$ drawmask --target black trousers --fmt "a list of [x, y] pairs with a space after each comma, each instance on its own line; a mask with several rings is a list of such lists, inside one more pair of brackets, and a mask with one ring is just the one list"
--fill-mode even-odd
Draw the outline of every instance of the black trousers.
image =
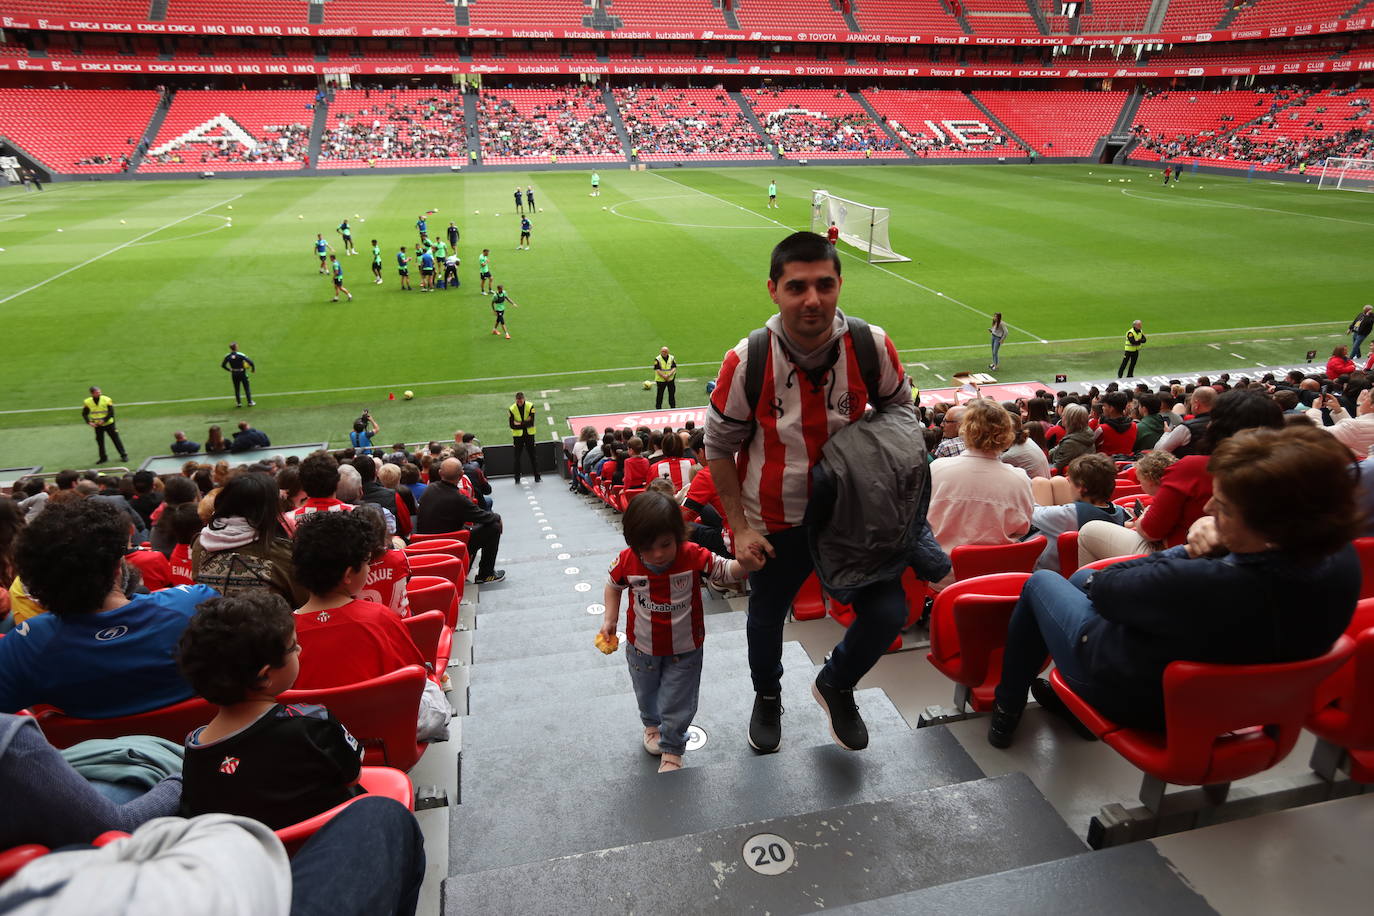
[[662, 409], [664, 393], [666, 388], [668, 395], [670, 409], [676, 407], [675, 394], [675, 379], [667, 381], [657, 381], [656, 404], [656, 409]]
[[1135, 377], [1135, 367], [1139, 354], [1139, 350], [1134, 351], [1123, 351], [1123, 358], [1118, 371], [1117, 377], [1121, 378], [1126, 376]]
[[537, 465], [537, 461], [535, 449], [536, 441], [534, 435], [513, 436], [513, 456], [514, 478], [518, 484], [521, 479], [522, 453], [528, 453], [530, 468], [536, 481], [541, 480]]
[[250, 383], [247, 373], [231, 372], [236, 402], [241, 404], [240, 389], [242, 390], [242, 397], [252, 402]]
[[[476, 563], [476, 577], [482, 578], [493, 574], [499, 548], [501, 532], [498, 524], [490, 523], [477, 525], [472, 528], [468, 544], [470, 561]], [[475, 559], [480, 551], [480, 561]]]
[[127, 460], [127, 454], [117, 430], [116, 425], [112, 423], [106, 426], [99, 425], [94, 428], [98, 451], [99, 461], [104, 463], [107, 459], [107, 452], [104, 438], [108, 436], [117, 450], [122, 460]]

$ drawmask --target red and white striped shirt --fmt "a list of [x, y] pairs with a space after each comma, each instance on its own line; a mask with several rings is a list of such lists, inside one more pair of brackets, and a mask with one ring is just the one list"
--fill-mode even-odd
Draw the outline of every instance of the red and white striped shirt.
[[364, 587], [358, 594], [357, 598], [385, 605], [402, 617], [409, 617], [410, 611], [406, 590], [410, 569], [406, 555], [402, 550], [391, 549], [381, 559], [371, 563]]
[[[754, 433], [746, 449], [736, 454], [743, 512], [751, 527], [769, 534], [802, 524], [810, 492], [810, 475], [827, 440], [839, 429], [862, 418], [868, 395], [847, 331], [839, 342], [841, 351], [833, 367], [823, 373], [819, 384], [813, 384], [806, 373], [794, 364], [777, 333], [773, 333], [756, 412], [745, 395], [748, 339], [743, 339], [725, 355], [707, 415], [708, 449], [713, 425], [753, 427]], [[894, 345], [881, 328], [870, 324], [880, 366], [879, 390], [885, 401], [904, 387], [905, 373]]]
[[334, 512], [341, 511], [351, 511], [355, 506], [331, 497], [327, 498], [316, 498], [312, 497], [291, 513], [291, 518], [297, 523], [309, 514], [322, 511]]
[[664, 573], [651, 573], [632, 548], [624, 549], [609, 569], [609, 584], [617, 590], [631, 589], [631, 609], [627, 615], [626, 634], [629, 642], [642, 652], [656, 656], [668, 656], [692, 651], [704, 645], [705, 628], [700, 589], [703, 575], [720, 584], [729, 583], [729, 561], [694, 543], [686, 542], [679, 545], [676, 559]]
[[670, 480], [675, 490], [680, 490], [689, 482], [690, 472], [693, 463], [690, 459], [682, 458], [678, 459], [670, 458], [665, 458], [653, 465], [652, 470], [657, 476]]

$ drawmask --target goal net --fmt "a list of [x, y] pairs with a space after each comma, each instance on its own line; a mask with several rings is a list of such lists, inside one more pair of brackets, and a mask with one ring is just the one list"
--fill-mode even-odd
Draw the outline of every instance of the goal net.
[[825, 236], [832, 223], [838, 228], [840, 240], [866, 253], [868, 262], [899, 262], [912, 260], [891, 250], [889, 239], [890, 209], [883, 207], [876, 207], [834, 196], [821, 189], [813, 189], [811, 230]]
[[1326, 159], [1320, 175], [1319, 189], [1330, 189], [1365, 192], [1374, 192], [1374, 159], [1360, 158], [1341, 158], [1331, 157]]

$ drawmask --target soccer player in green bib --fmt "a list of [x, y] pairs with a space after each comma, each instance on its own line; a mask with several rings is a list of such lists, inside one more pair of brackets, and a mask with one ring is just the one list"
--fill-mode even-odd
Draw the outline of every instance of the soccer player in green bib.
[[767, 207], [771, 209], [778, 208], [777, 199], [777, 186], [775, 180], [770, 180], [767, 191], [768, 193], [768, 202]]
[[507, 305], [519, 307], [506, 293], [502, 285], [497, 285], [492, 301], [491, 306], [495, 316], [495, 322], [492, 332], [493, 336], [503, 332], [507, 340], [512, 339], [506, 324], [505, 314]]
[[491, 293], [492, 277], [489, 264], [489, 249], [483, 249], [482, 253], [479, 257], [478, 262], [480, 286], [480, 292], [485, 295]]
[[372, 247], [372, 271], [374, 275], [374, 283], [379, 284], [383, 284], [383, 263], [381, 250], [377, 239], [373, 239], [371, 243]]
[[436, 288], [447, 288], [447, 283], [442, 279], [443, 265], [448, 253], [448, 247], [441, 237], [435, 244], [433, 250], [433, 254], [436, 267]]

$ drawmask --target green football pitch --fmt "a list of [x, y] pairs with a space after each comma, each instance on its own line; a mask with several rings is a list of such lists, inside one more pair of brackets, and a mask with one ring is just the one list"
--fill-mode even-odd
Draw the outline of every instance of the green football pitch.
[[[1146, 170], [1084, 165], [1022, 166], [602, 170], [602, 195], [591, 197], [588, 172], [75, 183], [0, 198], [0, 467], [40, 463], [49, 469], [90, 464], [96, 452], [78, 411], [88, 385], [99, 384], [118, 404], [119, 425], [134, 462], [164, 451], [178, 427], [200, 441], [211, 422], [231, 427], [244, 415], [278, 442], [343, 441], [360, 408], [372, 407], [386, 442], [445, 438], [460, 426], [496, 443], [504, 437], [503, 409], [517, 388], [535, 395], [562, 434], [567, 416], [651, 407], [642, 385], [659, 345], [670, 345], [680, 364], [679, 404], [701, 404], [723, 352], [774, 311], [765, 288], [769, 250], [788, 230], [809, 227], [811, 188], [891, 209], [891, 246], [912, 261], [872, 266], [845, 245], [842, 307], [889, 330], [921, 388], [939, 388], [954, 371], [986, 367], [988, 315], [1001, 310], [1012, 329], [997, 376], [1003, 381], [1104, 378], [1114, 374], [1129, 321], [1143, 318], [1149, 338], [1137, 371], [1148, 375], [1300, 362], [1309, 348], [1324, 358], [1370, 292], [1374, 214], [1370, 197], [1263, 180], [1190, 174], [1166, 189]], [[462, 288], [426, 293], [398, 289], [394, 252], [414, 245], [416, 217], [428, 209], [431, 234], [458, 223]], [[492, 335], [490, 300], [478, 292], [476, 260], [489, 247], [494, 275], [518, 304], [508, 316], [512, 340]], [[229, 376], [218, 367], [230, 339], [257, 362], [254, 409], [234, 409]], [[354, 301], [336, 303], [311, 251], [317, 232], [339, 250]], [[531, 251], [516, 251], [519, 226], [511, 191], [529, 184], [537, 191]], [[368, 251], [374, 237], [383, 249], [385, 284], [372, 284]], [[344, 257], [335, 227], [347, 217], [360, 254]], [[765, 209], [768, 179], [778, 181], [780, 209]]]

